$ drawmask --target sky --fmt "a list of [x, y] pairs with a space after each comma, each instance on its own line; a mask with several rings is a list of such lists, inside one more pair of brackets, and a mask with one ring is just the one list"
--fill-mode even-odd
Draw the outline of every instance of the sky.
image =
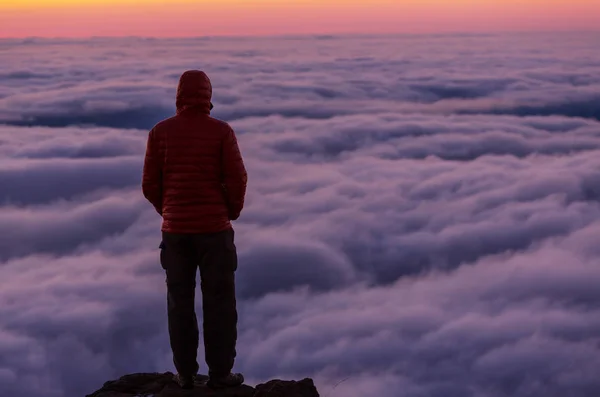
[[[0, 39], [0, 224], [0, 396], [65, 397], [88, 395], [106, 382], [129, 373], [174, 371], [168, 340], [165, 274], [159, 262], [160, 217], [143, 197], [140, 184], [146, 139], [155, 122], [174, 114], [176, 83], [184, 69], [204, 69], [213, 81], [214, 116], [229, 122], [236, 132], [249, 175], [246, 207], [234, 225], [239, 258], [236, 279], [239, 317], [236, 371], [243, 372], [250, 386], [272, 379], [313, 378], [322, 396], [334, 397], [597, 397], [600, 393], [600, 248], [600, 58], [598, 33], [273, 38], [115, 39]], [[202, 343], [198, 353], [202, 373], [207, 373]], [[201, 314], [201, 298], [198, 292], [195, 305]]]
[[374, 0], [366, 2], [355, 0], [176, 0], [5, 0], [0, 3], [0, 37], [31, 37], [149, 36], [154, 37], [276, 35], [299, 34], [366, 34], [468, 32], [599, 30], [600, 4], [597, 0]]

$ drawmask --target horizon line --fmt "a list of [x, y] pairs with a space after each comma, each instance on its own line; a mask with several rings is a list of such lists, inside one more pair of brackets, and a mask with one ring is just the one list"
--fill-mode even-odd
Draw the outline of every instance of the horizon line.
[[162, 35], [158, 36], [142, 35], [124, 35], [120, 36], [104, 35], [76, 36], [0, 36], [0, 40], [59, 40], [63, 39], [74, 40], [107, 39], [150, 39], [154, 40], [167, 39], [246, 39], [251, 38], [255, 39], [264, 38], [337, 38], [362, 37], [404, 37], [451, 36], [479, 36], [490, 35], [523, 34], [588, 34], [593, 33], [600, 34], [600, 27], [597, 29], [577, 29], [541, 30], [516, 30], [468, 31], [414, 32], [416, 33], [405, 32], [375, 33], [359, 32], [351, 33], [347, 32], [333, 33], [292, 33], [270, 34], [255, 34], [233, 35], [226, 34], [206, 35], [174, 36]]

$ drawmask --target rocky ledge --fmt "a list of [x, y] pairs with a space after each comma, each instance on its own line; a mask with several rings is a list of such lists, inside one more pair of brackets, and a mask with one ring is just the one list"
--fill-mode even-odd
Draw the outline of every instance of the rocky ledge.
[[142, 373], [126, 375], [117, 380], [106, 382], [102, 388], [86, 397], [320, 397], [312, 379], [308, 378], [298, 381], [273, 380], [255, 387], [244, 385], [234, 388], [219, 390], [213, 390], [206, 387], [207, 376], [197, 375], [194, 390], [182, 390], [173, 380], [173, 375], [170, 371], [165, 373]]

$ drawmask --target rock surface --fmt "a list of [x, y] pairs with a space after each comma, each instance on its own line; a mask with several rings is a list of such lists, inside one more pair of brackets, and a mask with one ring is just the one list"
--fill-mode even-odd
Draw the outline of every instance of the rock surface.
[[116, 380], [106, 382], [102, 388], [86, 397], [320, 397], [312, 379], [306, 378], [298, 382], [294, 381], [273, 380], [255, 387], [244, 385], [234, 388], [219, 390], [212, 390], [206, 386], [207, 376], [201, 375], [197, 376], [194, 389], [190, 390], [182, 390], [173, 380], [173, 375], [170, 371], [165, 373], [141, 373], [126, 375]]
[[257, 385], [253, 397], [319, 397], [319, 395], [312, 379], [306, 378], [298, 382], [292, 381], [272, 380], [264, 384]]

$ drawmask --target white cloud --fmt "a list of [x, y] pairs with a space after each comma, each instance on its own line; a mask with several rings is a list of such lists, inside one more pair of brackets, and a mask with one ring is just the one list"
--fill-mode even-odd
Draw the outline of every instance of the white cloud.
[[247, 206], [235, 227], [240, 261], [237, 276], [240, 318], [237, 367], [255, 384], [276, 377], [314, 377], [323, 395], [344, 379], [329, 396], [449, 397], [597, 396], [600, 386], [595, 372], [599, 366], [600, 251], [596, 242], [600, 225], [600, 126], [598, 110], [599, 63], [592, 38], [489, 36], [416, 37], [320, 40], [304, 39], [258, 39], [122, 40], [0, 42], [11, 61], [0, 74], [0, 248], [0, 395], [57, 397], [86, 394], [124, 373], [173, 370], [167, 336], [164, 274], [158, 262], [159, 218], [140, 193], [141, 170], [147, 132], [154, 122], [173, 113], [175, 87], [180, 71], [203, 67], [215, 85], [215, 115], [229, 120], [236, 130], [250, 176]]

